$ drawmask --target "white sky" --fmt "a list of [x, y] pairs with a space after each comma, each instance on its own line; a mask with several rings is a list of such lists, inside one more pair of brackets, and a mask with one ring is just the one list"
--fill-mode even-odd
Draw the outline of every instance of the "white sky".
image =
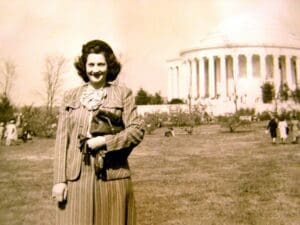
[[46, 55], [61, 54], [69, 60], [64, 77], [64, 90], [81, 84], [73, 67], [74, 58], [79, 55], [83, 44], [92, 39], [102, 39], [110, 44], [124, 66], [120, 78], [124, 83], [135, 91], [142, 87], [150, 93], [161, 91], [162, 95], [166, 97], [167, 89], [167, 73], [166, 60], [178, 56], [179, 51], [192, 47], [196, 47], [200, 40], [226, 18], [242, 13], [262, 11], [266, 15], [279, 18], [288, 29], [296, 34], [300, 34], [300, 17], [299, 13], [300, 5], [300, 0], [54, 0], [50, 1], [46, 0], [0, 0], [0, 60], [9, 59], [17, 65], [17, 77], [11, 90], [11, 97], [14, 103], [19, 105], [35, 103], [40, 105], [43, 100], [40, 94], [44, 90], [43, 77], [43, 65]]

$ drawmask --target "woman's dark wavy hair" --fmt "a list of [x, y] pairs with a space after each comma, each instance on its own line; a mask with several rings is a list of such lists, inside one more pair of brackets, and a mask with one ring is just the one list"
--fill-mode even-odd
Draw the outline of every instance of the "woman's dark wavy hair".
[[88, 55], [92, 53], [103, 53], [106, 60], [108, 66], [107, 71], [107, 82], [114, 81], [117, 77], [121, 69], [121, 65], [115, 56], [112, 49], [108, 44], [103, 41], [99, 40], [92, 40], [82, 46], [82, 52], [80, 57], [75, 61], [74, 65], [77, 70], [78, 74], [85, 82], [89, 82], [89, 79], [86, 72], [86, 64]]

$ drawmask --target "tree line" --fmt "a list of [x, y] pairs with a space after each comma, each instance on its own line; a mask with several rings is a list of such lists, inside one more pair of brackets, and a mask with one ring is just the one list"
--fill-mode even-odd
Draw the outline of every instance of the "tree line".
[[185, 102], [181, 99], [176, 98], [169, 100], [171, 101], [167, 101], [166, 98], [162, 97], [160, 92], [156, 92], [154, 95], [149, 93], [142, 88], [140, 88], [137, 92], [135, 99], [136, 104], [139, 105], [150, 105], [169, 104], [182, 104]]

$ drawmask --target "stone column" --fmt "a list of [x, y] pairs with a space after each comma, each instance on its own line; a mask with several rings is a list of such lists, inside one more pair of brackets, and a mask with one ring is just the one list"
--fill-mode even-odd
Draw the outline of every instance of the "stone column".
[[262, 55], [259, 55], [260, 59], [260, 67], [261, 83], [263, 83], [267, 80], [266, 73], [266, 56], [264, 54], [260, 54]]
[[175, 78], [174, 75], [174, 70], [175, 70], [174, 66], [172, 66], [171, 81], [171, 91], [172, 89], [171, 95], [171, 99], [174, 98], [175, 89], [174, 91], [175, 88], [174, 83]]
[[184, 61], [183, 66], [183, 75], [182, 79], [183, 83], [183, 87], [184, 93], [183, 92], [183, 97], [186, 101], [189, 92], [188, 77], [189, 77], [188, 68], [188, 61]]
[[175, 94], [175, 98], [179, 98], [179, 82], [180, 84], [179, 79], [179, 69], [177, 65], [175, 68], [176, 85], [175, 90], [176, 90]]
[[238, 82], [239, 74], [238, 76], [239, 70], [239, 59], [238, 54], [234, 54], [233, 56], [232, 54], [233, 62], [233, 88], [232, 92], [233, 91], [232, 95], [233, 94], [239, 95], [239, 89]]
[[226, 98], [227, 96], [227, 84], [226, 67], [226, 57], [225, 55], [221, 55], [220, 58], [220, 81], [221, 85], [220, 89], [221, 88], [220, 92], [221, 98]]
[[195, 99], [197, 96], [197, 66], [196, 59], [193, 59], [191, 62], [191, 95], [192, 99]]
[[292, 73], [291, 68], [292, 70], [291, 63], [291, 56], [287, 55], [285, 56], [286, 60], [286, 79], [288, 87], [292, 90], [296, 89], [295, 88], [295, 85], [293, 84]]
[[184, 78], [181, 78], [185, 81], [183, 83], [184, 85], [184, 99], [187, 100], [188, 98], [188, 96], [190, 92], [190, 63], [187, 59], [186, 61], [185, 59], [183, 68], [184, 74]]
[[200, 91], [200, 97], [205, 97], [205, 83], [206, 85], [205, 76], [205, 59], [203, 57], [199, 57], [199, 73], [200, 71], [199, 81], [200, 85], [199, 83]]
[[176, 98], [177, 88], [177, 84], [176, 86], [177, 82], [177, 78], [176, 80], [177, 76], [176, 71], [176, 66], [174, 66], [172, 72], [172, 90], [173, 90], [172, 94], [172, 98]]
[[279, 89], [281, 82], [280, 72], [279, 65], [279, 56], [277, 55], [273, 55], [273, 62], [274, 70], [273, 68], [274, 74], [274, 85], [276, 92], [276, 94], [279, 90]]
[[239, 62], [238, 55], [234, 55], [232, 56], [233, 60], [233, 78], [234, 82], [237, 82], [238, 80], [239, 64]]
[[184, 76], [183, 67], [183, 63], [181, 63], [178, 67], [178, 79], [179, 77], [178, 83], [179, 81], [178, 86], [178, 97], [182, 99], [183, 97], [184, 88], [183, 85], [183, 76], [184, 78], [183, 74]]
[[247, 63], [247, 79], [250, 80], [253, 78], [253, 67], [252, 58], [252, 54], [248, 54], [246, 55]]
[[216, 93], [215, 86], [215, 71], [214, 62], [214, 58], [215, 57], [211, 56], [209, 58], [209, 97], [215, 97], [215, 91]]
[[187, 63], [187, 70], [188, 78], [187, 76], [188, 82], [188, 95], [192, 96], [192, 64], [190, 60], [188, 60]]
[[172, 85], [172, 68], [171, 65], [168, 69], [168, 100], [169, 102], [172, 98], [172, 92], [173, 94]]
[[300, 88], [300, 56], [297, 56], [295, 60], [296, 64], [296, 87]]
[[235, 81], [239, 81], [238, 80], [239, 74], [238, 76], [239, 68], [239, 64], [238, 55], [234, 55], [232, 56], [233, 58], [233, 77]]

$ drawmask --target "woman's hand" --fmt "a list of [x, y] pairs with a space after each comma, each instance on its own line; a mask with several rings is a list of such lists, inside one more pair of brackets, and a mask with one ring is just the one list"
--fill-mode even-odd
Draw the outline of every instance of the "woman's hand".
[[106, 143], [105, 138], [104, 136], [96, 136], [98, 137], [91, 138], [87, 140], [87, 144], [89, 148], [93, 149], [100, 148], [104, 146], [105, 146]]
[[67, 198], [67, 184], [65, 183], [57, 183], [59, 184], [55, 184], [52, 189], [52, 198], [58, 202], [62, 202], [66, 200]]

